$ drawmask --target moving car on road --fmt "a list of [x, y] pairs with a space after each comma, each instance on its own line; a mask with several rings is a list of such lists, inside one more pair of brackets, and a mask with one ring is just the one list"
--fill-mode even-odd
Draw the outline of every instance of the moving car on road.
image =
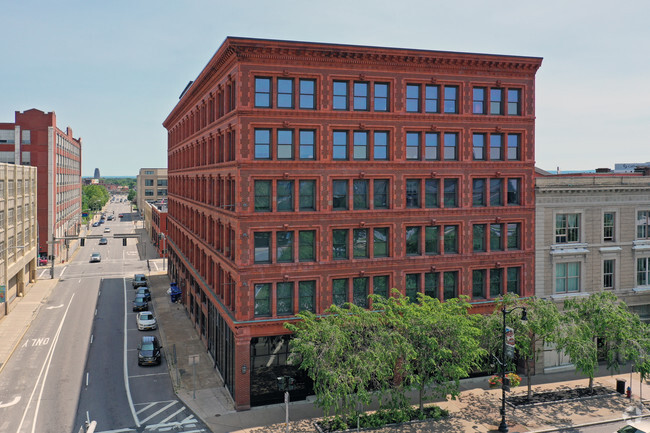
[[143, 274], [135, 274], [132, 283], [133, 288], [135, 289], [139, 287], [142, 287], [147, 286], [147, 279], [145, 275]]
[[89, 262], [91, 263], [96, 262], [101, 262], [101, 256], [99, 252], [93, 252], [91, 255]]
[[138, 330], [144, 331], [145, 330], [153, 330], [157, 329], [157, 323], [156, 319], [154, 315], [151, 311], [144, 311], [136, 314], [136, 319]]
[[159, 365], [161, 362], [161, 354], [160, 352], [162, 348], [159, 344], [156, 337], [147, 335], [142, 337], [142, 340], [138, 347], [138, 365]]
[[107, 242], [107, 238], [101, 238], [99, 242], [99, 245], [107, 245], [108, 241]]

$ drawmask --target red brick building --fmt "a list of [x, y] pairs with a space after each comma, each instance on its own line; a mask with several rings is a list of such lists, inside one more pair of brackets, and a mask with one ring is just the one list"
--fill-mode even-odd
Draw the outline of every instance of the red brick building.
[[[368, 306], [367, 294], [387, 294], [394, 287], [414, 299], [418, 291], [443, 300], [463, 294], [470, 296], [477, 312], [488, 312], [491, 300], [507, 291], [530, 297], [534, 291], [534, 175], [535, 75], [542, 62], [537, 58], [234, 38], [227, 38], [197, 78], [187, 88], [163, 124], [168, 131], [169, 235], [170, 272], [183, 290], [184, 301], [239, 410], [281, 399], [275, 377], [300, 374], [286, 364], [288, 335], [282, 324], [302, 309], [322, 313], [332, 304], [350, 302]], [[300, 393], [309, 391], [309, 385], [299, 377]]]
[[62, 240], [53, 245], [46, 243], [54, 236], [58, 239], [66, 236], [76, 236], [79, 232], [81, 221], [81, 138], [75, 139], [69, 126], [65, 131], [57, 128], [55, 112], [45, 112], [35, 109], [31, 109], [24, 112], [15, 112], [15, 123], [0, 123], [0, 162], [37, 166], [37, 194], [38, 240], [39, 254], [50, 256], [54, 255], [57, 260], [66, 259], [65, 248]]

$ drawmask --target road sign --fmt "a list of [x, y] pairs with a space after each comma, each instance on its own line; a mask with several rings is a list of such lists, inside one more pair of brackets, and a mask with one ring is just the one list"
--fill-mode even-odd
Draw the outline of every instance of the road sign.
[[189, 358], [189, 365], [198, 365], [199, 363], [199, 357], [200, 355], [196, 354], [198, 355], [190, 355]]

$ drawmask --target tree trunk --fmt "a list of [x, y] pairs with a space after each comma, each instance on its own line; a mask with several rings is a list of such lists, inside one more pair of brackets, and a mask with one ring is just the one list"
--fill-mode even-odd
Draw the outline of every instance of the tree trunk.
[[594, 381], [593, 377], [590, 377], [589, 380], [589, 388], [590, 392], [594, 393], [593, 392], [593, 385]]
[[532, 395], [532, 391], [531, 374], [530, 361], [527, 357], [525, 360], [526, 366], [527, 387], [527, 399], [531, 401]]
[[419, 389], [419, 409], [421, 413], [423, 410], [423, 402], [424, 386], [421, 386]]

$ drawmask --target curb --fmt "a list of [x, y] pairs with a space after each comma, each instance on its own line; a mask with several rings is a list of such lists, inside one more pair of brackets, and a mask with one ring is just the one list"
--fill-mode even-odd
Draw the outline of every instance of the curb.
[[574, 429], [593, 426], [606, 424], [615, 422], [619, 422], [629, 420], [648, 417], [647, 413], [646, 415], [637, 415], [628, 417], [624, 417], [606, 420], [602, 420], [593, 422], [574, 425], [569, 426], [549, 428], [536, 430], [531, 430], [527, 433], [545, 433], [560, 432], [565, 430]]

